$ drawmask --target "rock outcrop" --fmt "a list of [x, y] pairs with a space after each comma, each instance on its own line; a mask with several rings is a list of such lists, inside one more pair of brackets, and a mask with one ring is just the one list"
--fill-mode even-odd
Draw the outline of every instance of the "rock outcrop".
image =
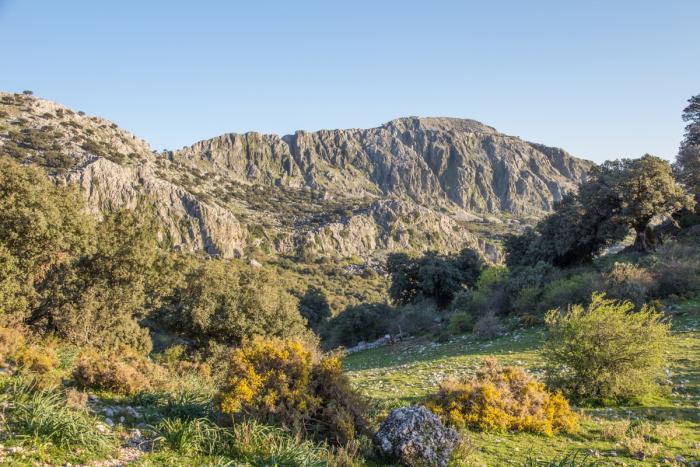
[[385, 196], [409, 199], [422, 205], [443, 206], [454, 205], [467, 211], [539, 215], [551, 209], [553, 202], [561, 198], [564, 192], [575, 189], [593, 164], [573, 157], [561, 149], [526, 142], [519, 138], [498, 133], [495, 129], [472, 120], [410, 117], [395, 120], [373, 129], [325, 130], [311, 133], [302, 131], [282, 137], [257, 133], [229, 134], [198, 143], [175, 153], [174, 158], [189, 161], [205, 160], [212, 163], [241, 182], [303, 187], [324, 191], [335, 196]]
[[255, 133], [223, 135], [174, 152], [154, 153], [146, 142], [111, 123], [32, 96], [0, 93], [0, 153], [42, 166], [59, 182], [79, 184], [85, 193], [89, 209], [98, 214], [120, 207], [130, 208], [145, 200], [154, 205], [163, 226], [162, 235], [175, 247], [225, 257], [284, 254], [368, 259], [394, 251], [456, 251], [467, 245], [477, 249], [494, 262], [502, 256], [497, 246], [498, 235], [547, 212], [566, 190], [574, 190], [592, 164], [558, 149], [523, 141], [475, 121], [446, 118], [402, 118], [373, 129], [327, 130], [280, 136]]
[[424, 406], [412, 406], [394, 409], [383, 423], [374, 437], [374, 444], [382, 455], [398, 461], [404, 465], [412, 467], [423, 466], [446, 466], [454, 449], [459, 441], [459, 434], [454, 430], [443, 425], [439, 418]]

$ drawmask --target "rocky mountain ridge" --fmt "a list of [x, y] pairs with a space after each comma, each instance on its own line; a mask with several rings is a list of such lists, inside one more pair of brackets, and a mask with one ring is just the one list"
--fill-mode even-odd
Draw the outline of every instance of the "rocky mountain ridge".
[[226, 257], [285, 255], [366, 259], [393, 251], [452, 251], [471, 245], [496, 262], [499, 258], [498, 233], [545, 214], [566, 190], [574, 190], [592, 164], [575, 158], [564, 151], [498, 133], [495, 129], [469, 119], [403, 117], [372, 129], [301, 131], [284, 136], [255, 133], [221, 135], [177, 151], [153, 152], [146, 142], [111, 123], [29, 95], [0, 93], [0, 153], [44, 167], [58, 182], [81, 185], [90, 209], [97, 214], [117, 207], [131, 207], [148, 198], [164, 225], [163, 237], [175, 247]]

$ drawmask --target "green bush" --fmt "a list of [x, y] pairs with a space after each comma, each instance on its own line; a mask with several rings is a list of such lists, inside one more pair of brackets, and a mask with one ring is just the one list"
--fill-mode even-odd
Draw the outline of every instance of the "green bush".
[[299, 313], [307, 320], [309, 327], [316, 330], [331, 316], [331, 310], [325, 295], [321, 289], [312, 286], [308, 288], [304, 294], [299, 300]]
[[585, 305], [589, 302], [591, 295], [598, 288], [598, 275], [594, 272], [587, 271], [571, 275], [571, 276], [555, 280], [544, 286], [538, 305], [538, 312], [545, 312], [551, 309], [558, 308], [565, 309], [567, 306], [577, 304]]
[[327, 346], [331, 347], [342, 346], [352, 346], [361, 341], [369, 342], [377, 339], [393, 331], [397, 312], [391, 306], [380, 303], [365, 303], [349, 307], [327, 322], [322, 331], [322, 335]]
[[629, 263], [616, 262], [610, 271], [604, 274], [602, 278], [603, 282], [603, 289], [610, 298], [621, 300], [631, 300], [637, 307], [641, 307], [648, 299], [654, 286], [654, 279], [648, 271], [642, 267]]
[[590, 305], [586, 308], [580, 305], [571, 306], [565, 313], [555, 309], [547, 313], [546, 318], [549, 334], [545, 354], [548, 364], [548, 376], [551, 383], [565, 392], [569, 398], [579, 403], [604, 403], [638, 401], [658, 390], [660, 381], [664, 379], [665, 351], [671, 347], [670, 326], [662, 321], [662, 315], [647, 305], [638, 312], [634, 312], [634, 304], [628, 301], [621, 302], [608, 299], [602, 294], [593, 294]]
[[475, 321], [473, 315], [466, 311], [458, 311], [451, 314], [449, 318], [449, 322], [448, 326], [450, 333], [454, 334], [454, 335], [466, 333], [472, 331], [474, 326]]
[[435, 305], [432, 301], [424, 301], [403, 306], [396, 310], [396, 319], [389, 327], [388, 332], [393, 334], [400, 333], [405, 333], [411, 335], [423, 335], [434, 331], [440, 327], [441, 316]]

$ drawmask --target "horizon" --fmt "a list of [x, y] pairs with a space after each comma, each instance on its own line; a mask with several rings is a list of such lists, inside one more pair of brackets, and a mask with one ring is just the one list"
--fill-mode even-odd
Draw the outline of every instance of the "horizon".
[[700, 2], [680, 1], [665, 5], [647, 2], [590, 3], [572, 6], [546, 1], [527, 6], [509, 0], [487, 5], [443, 1], [426, 7], [420, 2], [357, 3], [328, 5], [314, 0], [291, 6], [280, 1], [254, 5], [233, 5], [219, 1], [195, 5], [184, 2], [155, 2], [144, 5], [129, 1], [106, 7], [81, 1], [65, 4], [0, 0], [0, 38], [9, 46], [4, 58], [7, 71], [0, 76], [0, 91], [32, 90], [36, 96], [113, 121], [145, 141], [155, 150], [176, 149], [226, 133], [256, 132], [283, 135], [325, 129], [374, 128], [397, 118], [413, 116], [471, 119], [525, 140], [562, 148], [575, 156], [595, 162], [650, 153], [673, 160], [683, 134], [682, 110], [688, 98], [700, 91], [696, 78], [700, 73], [700, 42], [694, 36], [694, 20], [700, 13]]

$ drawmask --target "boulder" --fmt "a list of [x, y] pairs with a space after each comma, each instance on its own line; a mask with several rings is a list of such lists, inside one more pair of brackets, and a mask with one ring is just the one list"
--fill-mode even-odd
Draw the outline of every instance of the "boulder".
[[380, 453], [384, 456], [392, 458], [407, 466], [446, 466], [453, 450], [459, 441], [459, 434], [454, 430], [443, 425], [439, 418], [424, 406], [410, 406], [393, 410], [383, 423], [374, 437], [374, 442]]

